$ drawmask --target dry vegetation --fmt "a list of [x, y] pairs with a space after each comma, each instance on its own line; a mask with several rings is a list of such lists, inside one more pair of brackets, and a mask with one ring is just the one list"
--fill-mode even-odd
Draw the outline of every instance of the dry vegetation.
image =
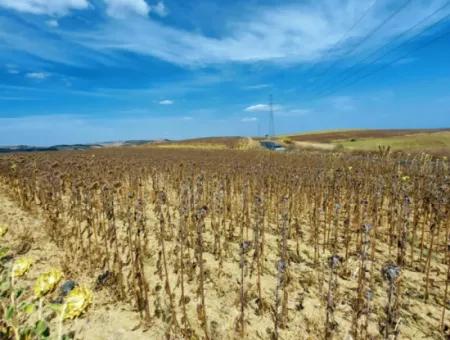
[[199, 138], [177, 141], [172, 141], [149, 145], [152, 147], [164, 148], [177, 149], [209, 149], [213, 150], [236, 149], [242, 149], [242, 146], [247, 143], [247, 139], [240, 137], [207, 137], [203, 138]]
[[290, 136], [291, 139], [295, 141], [309, 142], [330, 143], [340, 140], [360, 139], [377, 138], [381, 139], [382, 138], [398, 137], [417, 134], [433, 133], [450, 131], [450, 129], [392, 129], [370, 130], [371, 129], [363, 130], [359, 130], [354, 130], [318, 131], [320, 132], [307, 133]]
[[449, 337], [450, 215], [450, 194], [449, 161], [424, 155], [407, 156], [402, 154], [391, 155], [386, 148], [374, 155], [308, 152], [292, 155], [224, 150], [223, 151], [154, 149], [122, 149], [1, 156], [0, 161], [0, 178], [9, 188], [9, 195], [25, 209], [45, 217], [45, 233], [63, 252], [63, 270], [67, 277], [82, 272], [94, 278], [96, 291], [108, 291], [112, 300], [129, 302], [140, 316], [142, 328], [151, 339], [345, 339], [413, 339]]

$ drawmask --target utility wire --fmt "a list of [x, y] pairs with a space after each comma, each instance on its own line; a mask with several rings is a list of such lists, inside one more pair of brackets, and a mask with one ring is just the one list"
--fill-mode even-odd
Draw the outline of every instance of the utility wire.
[[319, 77], [323, 77], [332, 70], [333, 70], [335, 66], [339, 63], [340, 59], [344, 58], [348, 56], [357, 50], [366, 42], [371, 38], [387, 24], [403, 11], [413, 0], [406, 0], [403, 4], [387, 17], [378, 25], [373, 29], [354, 46], [351, 49], [347, 50], [345, 54], [338, 59], [333, 62], [332, 65], [327, 68], [319, 74]]
[[[336, 43], [331, 46], [328, 50], [332, 50], [337, 48], [348, 38], [350, 34], [366, 17], [370, 12], [373, 7], [374, 7], [378, 0], [374, 0], [371, 4], [363, 13], [353, 24]], [[319, 61], [315, 61], [311, 66], [307, 68], [304, 72], [309, 72], [313, 70], [319, 63]]]
[[[395, 64], [411, 54], [412, 53], [419, 51], [433, 44], [446, 37], [450, 37], [450, 28], [441, 34], [423, 44], [418, 46], [412, 50], [406, 53], [386, 64], [381, 65], [380, 67], [353, 81], [344, 85], [337, 89], [331, 92], [323, 94], [315, 99], [320, 99], [334, 94], [339, 91], [343, 89], [353, 85], [377, 73], [378, 73]], [[450, 16], [449, 15], [444, 18], [449, 20]]]
[[[376, 58], [370, 62], [367, 66], [369, 67], [374, 64], [388, 55], [392, 52], [400, 49], [416, 39], [420, 35], [424, 32], [423, 31], [418, 34], [411, 37], [393, 49], [384, 52], [380, 56], [376, 57], [377, 53], [381, 51], [387, 47], [389, 47], [395, 44], [395, 42], [400, 40], [404, 37], [408, 36], [409, 33], [415, 30], [430, 19], [441, 12], [450, 5], [450, 0], [442, 6], [437, 9], [415, 24], [405, 31], [401, 33], [401, 35], [392, 40], [378, 49], [377, 49], [371, 53], [361, 61], [355, 63], [345, 71], [335, 81], [341, 82], [360, 74], [363, 69], [357, 70], [359, 66], [369, 60], [375, 56]], [[442, 18], [431, 26], [432, 27], [436, 26], [447, 20], [448, 16], [443, 18]], [[327, 87], [319, 90], [317, 94], [320, 95], [324, 92], [328, 91]]]

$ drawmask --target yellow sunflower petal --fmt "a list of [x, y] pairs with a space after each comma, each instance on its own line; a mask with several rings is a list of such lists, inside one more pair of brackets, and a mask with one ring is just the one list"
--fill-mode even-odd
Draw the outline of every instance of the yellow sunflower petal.
[[92, 291], [86, 288], [82, 287], [77, 287], [68, 294], [65, 302], [66, 306], [64, 314], [64, 319], [71, 319], [75, 318], [79, 316], [86, 311], [90, 304], [92, 304], [93, 299], [93, 295]]
[[31, 267], [33, 263], [33, 261], [29, 258], [23, 257], [25, 258], [20, 258], [13, 263], [12, 270], [12, 277], [15, 278], [20, 277], [26, 274]]
[[34, 288], [34, 292], [37, 297], [41, 297], [54, 290], [61, 279], [62, 279], [63, 275], [61, 271], [57, 269], [52, 269], [47, 272], [40, 275], [37, 279]]
[[0, 237], [3, 237], [8, 231], [8, 227], [4, 226], [5, 225], [0, 225]]

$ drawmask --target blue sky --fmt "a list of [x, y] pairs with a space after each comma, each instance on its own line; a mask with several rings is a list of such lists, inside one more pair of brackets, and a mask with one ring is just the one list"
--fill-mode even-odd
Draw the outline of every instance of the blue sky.
[[295, 1], [255, 0], [163, 0], [0, 0], [0, 145], [77, 143], [132, 139], [181, 138], [217, 135], [253, 135], [268, 132], [268, 96], [273, 93], [276, 133], [343, 128], [391, 128], [450, 127], [450, 0], [299, 0]]

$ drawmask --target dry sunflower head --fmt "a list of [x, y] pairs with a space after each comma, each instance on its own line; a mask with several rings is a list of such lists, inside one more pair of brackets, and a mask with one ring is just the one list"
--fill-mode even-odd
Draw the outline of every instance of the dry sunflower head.
[[84, 287], [77, 287], [71, 291], [67, 296], [65, 302], [65, 306], [64, 319], [72, 319], [77, 317], [81, 315], [88, 308], [90, 304], [92, 304], [93, 299], [93, 295], [92, 291]]
[[34, 292], [37, 297], [41, 297], [54, 290], [61, 279], [62, 279], [63, 275], [61, 271], [57, 269], [52, 269], [47, 272], [40, 275], [37, 279], [34, 288]]
[[31, 267], [33, 263], [33, 262], [30, 258], [25, 257], [21, 258], [20, 258], [13, 263], [12, 270], [12, 276], [13, 278], [17, 278], [22, 276], [26, 274]]

